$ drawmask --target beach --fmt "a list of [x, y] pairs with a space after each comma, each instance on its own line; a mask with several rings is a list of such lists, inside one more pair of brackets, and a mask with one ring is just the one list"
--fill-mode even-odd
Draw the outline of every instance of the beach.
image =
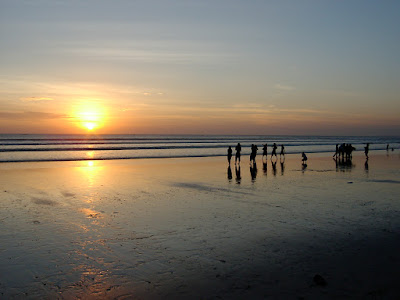
[[0, 164], [0, 299], [7, 299], [194, 299], [339, 299], [344, 298], [395, 299], [400, 296], [398, 281], [400, 276], [400, 156], [397, 151], [372, 151], [367, 162], [362, 152], [355, 152], [351, 165], [336, 164], [331, 153], [315, 153], [308, 155], [307, 167], [302, 166], [300, 154], [287, 155], [283, 162], [278, 157], [275, 165], [269, 158], [265, 167], [259, 154], [256, 168], [250, 168], [248, 155], [243, 156], [239, 171], [232, 161], [230, 171], [225, 157], [103, 160], [5, 163]]

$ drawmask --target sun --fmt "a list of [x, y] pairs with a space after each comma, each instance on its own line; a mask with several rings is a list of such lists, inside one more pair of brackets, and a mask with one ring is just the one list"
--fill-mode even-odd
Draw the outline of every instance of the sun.
[[75, 117], [79, 126], [80, 127], [85, 129], [88, 131], [93, 131], [103, 126], [104, 126], [105, 120], [105, 110], [99, 106], [89, 105], [84, 105], [78, 109], [75, 114]]
[[82, 124], [85, 128], [86, 127], [87, 130], [91, 131], [96, 128], [97, 124], [94, 122], [86, 122]]

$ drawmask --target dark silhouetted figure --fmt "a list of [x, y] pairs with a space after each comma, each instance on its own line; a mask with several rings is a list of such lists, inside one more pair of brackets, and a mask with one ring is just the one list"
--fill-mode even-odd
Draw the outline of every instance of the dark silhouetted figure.
[[273, 147], [271, 155], [271, 160], [273, 156], [277, 157], [277, 152], [276, 154], [277, 146], [275, 142], [273, 145]]
[[340, 145], [339, 148], [339, 159], [340, 157], [341, 155], [343, 160], [344, 157], [345, 151], [345, 143], [344, 143]]
[[263, 147], [263, 159], [265, 155], [266, 159], [267, 159], [267, 144], [264, 144]]
[[346, 160], [351, 160], [352, 158], [352, 152], [357, 149], [351, 145], [353, 144], [346, 144], [344, 149], [345, 155]]
[[369, 144], [368, 142], [364, 148], [365, 150], [364, 151], [367, 159], [369, 159], [368, 152], [369, 154]]
[[257, 166], [255, 162], [254, 163], [250, 165], [250, 172], [252, 180], [253, 181], [255, 181], [257, 176]]
[[258, 148], [257, 145], [252, 144], [251, 147], [250, 162], [251, 164], [251, 162], [255, 163], [255, 161], [257, 153]]
[[227, 171], [227, 176], [229, 181], [233, 180], [232, 179], [232, 172], [231, 167], [229, 164]]
[[232, 153], [232, 149], [230, 145], [227, 151], [227, 157], [229, 165], [231, 164]]
[[235, 168], [236, 177], [235, 180], [236, 178], [236, 183], [239, 184], [241, 183], [241, 174], [240, 165], [236, 165]]
[[285, 149], [284, 145], [281, 145], [281, 148], [280, 157], [283, 156], [281, 155], [285, 156]]
[[333, 156], [334, 157], [340, 156], [339, 149], [339, 144], [336, 144], [336, 148], [335, 152]]
[[386, 149], [386, 151], [389, 151], [389, 144], [387, 144]]
[[235, 165], [237, 161], [238, 160], [240, 164], [240, 160], [241, 146], [239, 142], [235, 148], [236, 152], [235, 159]]
[[302, 153], [302, 163], [305, 164], [308, 159], [305, 153], [303, 151]]

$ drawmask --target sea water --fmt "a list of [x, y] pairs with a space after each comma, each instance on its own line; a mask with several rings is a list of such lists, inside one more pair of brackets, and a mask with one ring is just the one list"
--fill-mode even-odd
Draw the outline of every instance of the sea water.
[[370, 150], [386, 150], [387, 143], [391, 149], [400, 149], [400, 137], [368, 136], [277, 136], [267, 135], [263, 136], [239, 135], [121, 135], [23, 135], [0, 134], [0, 162], [64, 161], [85, 160], [100, 160], [150, 158], [202, 157], [223, 156], [227, 154], [227, 147], [232, 146], [234, 155], [236, 143], [240, 143], [242, 147], [242, 155], [247, 155], [251, 152], [250, 144], [256, 144], [259, 149], [258, 153], [262, 155], [262, 148], [264, 144], [268, 144], [268, 155], [272, 150], [272, 146], [275, 142], [278, 147], [277, 151], [279, 155], [281, 145], [285, 145], [285, 153], [294, 154], [303, 152], [310, 153], [334, 153], [336, 144], [349, 143], [359, 151], [363, 151], [366, 143], [370, 143]]

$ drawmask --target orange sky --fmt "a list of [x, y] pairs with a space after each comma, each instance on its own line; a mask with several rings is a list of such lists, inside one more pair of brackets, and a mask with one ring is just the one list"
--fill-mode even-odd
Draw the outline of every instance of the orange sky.
[[1, 3], [0, 36], [3, 46], [0, 50], [0, 133], [92, 133], [113, 134], [123, 133], [140, 134], [240, 134], [397, 135], [400, 128], [400, 62], [398, 55], [400, 48], [400, 19], [395, 12], [400, 10], [400, 3], [353, 3], [332, 2], [300, 4], [296, 1], [269, 3], [190, 1], [184, 3], [177, 1], [164, 2], [155, 0], [115, 3], [88, 1], [82, 3], [20, 2], [6, 0]]

